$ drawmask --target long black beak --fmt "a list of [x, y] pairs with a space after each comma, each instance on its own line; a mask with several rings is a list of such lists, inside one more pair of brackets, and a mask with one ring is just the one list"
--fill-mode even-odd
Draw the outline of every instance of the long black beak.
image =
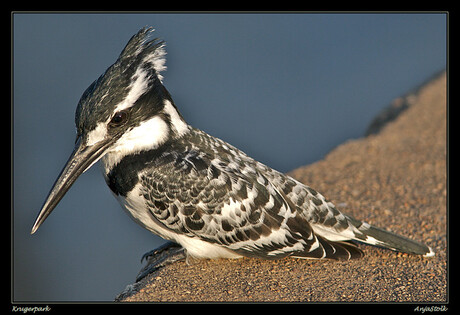
[[42, 207], [40, 212], [36, 219], [31, 231], [31, 234], [35, 233], [40, 226], [51, 213], [56, 206], [80, 175], [101, 158], [111, 143], [110, 139], [100, 141], [90, 146], [85, 145], [81, 140], [80, 136], [77, 141], [74, 149], [66, 164], [54, 184], [45, 202]]

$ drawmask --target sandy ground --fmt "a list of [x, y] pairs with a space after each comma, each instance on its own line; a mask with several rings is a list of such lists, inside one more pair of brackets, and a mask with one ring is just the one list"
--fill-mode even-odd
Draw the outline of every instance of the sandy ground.
[[424, 258], [365, 245], [358, 245], [366, 252], [364, 258], [351, 261], [306, 260], [288, 258], [276, 261], [265, 261], [256, 259], [220, 260], [200, 260], [189, 265], [184, 262], [177, 262], [150, 275], [139, 282], [130, 286], [117, 300], [128, 301], [244, 301], [249, 302], [272, 301], [324, 301], [447, 302], [446, 176], [446, 76], [445, 72], [422, 87], [411, 101], [412, 105], [376, 135], [346, 142], [335, 149], [319, 162], [292, 171], [289, 175], [321, 192], [342, 211], [375, 225], [423, 242], [433, 248], [436, 253], [434, 258]]

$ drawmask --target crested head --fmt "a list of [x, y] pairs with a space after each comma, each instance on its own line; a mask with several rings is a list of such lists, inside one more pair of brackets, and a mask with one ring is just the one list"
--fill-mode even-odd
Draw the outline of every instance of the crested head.
[[[149, 39], [154, 30], [151, 28], [143, 28], [131, 38], [114, 64], [109, 67], [105, 72], [86, 89], [81, 98], [78, 105], [75, 118], [78, 134], [95, 126], [97, 120], [108, 119], [116, 107], [119, 110], [133, 106], [138, 99], [154, 87], [161, 91], [162, 83], [162, 78], [160, 72], [165, 70], [165, 57], [164, 42], [156, 38]], [[164, 97], [168, 97], [167, 93], [163, 93]]]
[[89, 86], [83, 94], [78, 104], [75, 119], [77, 130], [77, 137], [89, 146], [109, 138], [114, 143], [107, 153], [124, 150], [124, 154], [156, 147], [172, 137], [180, 135], [189, 129], [176, 107], [170, 95], [162, 83], [163, 78], [160, 73], [166, 69], [165, 62], [165, 43], [157, 38], [151, 38], [154, 30], [150, 28], [143, 28], [131, 38], [114, 64], [109, 67], [102, 75]]

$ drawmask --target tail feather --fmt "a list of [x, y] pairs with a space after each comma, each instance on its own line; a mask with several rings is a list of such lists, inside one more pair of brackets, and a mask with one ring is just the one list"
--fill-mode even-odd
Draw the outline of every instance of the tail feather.
[[373, 245], [380, 246], [393, 250], [413, 254], [422, 255], [426, 257], [430, 257], [434, 256], [434, 252], [431, 248], [426, 245], [421, 243], [377, 227], [371, 226], [370, 224], [353, 219], [350, 220], [354, 223], [360, 223], [355, 225], [362, 234], [363, 235], [357, 235], [357, 240], [365, 243]]

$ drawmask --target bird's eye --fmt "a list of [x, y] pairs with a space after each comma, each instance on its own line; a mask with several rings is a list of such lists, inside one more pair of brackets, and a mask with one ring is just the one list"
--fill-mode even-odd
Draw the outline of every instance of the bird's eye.
[[128, 113], [126, 111], [122, 110], [122, 111], [117, 112], [112, 118], [110, 122], [110, 126], [113, 127], [117, 127], [122, 125], [126, 122], [128, 117]]

